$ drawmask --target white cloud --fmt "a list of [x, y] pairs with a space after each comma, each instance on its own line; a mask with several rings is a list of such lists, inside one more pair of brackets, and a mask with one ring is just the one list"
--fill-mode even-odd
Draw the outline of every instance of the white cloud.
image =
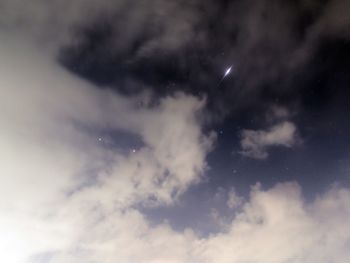
[[294, 263], [338, 262], [346, 262], [349, 256], [349, 252], [346, 248], [350, 241], [350, 229], [346, 221], [350, 211], [345, 204], [349, 201], [350, 193], [349, 189], [333, 189], [313, 202], [307, 204], [302, 198], [299, 186], [293, 182], [285, 184], [279, 184], [267, 191], [256, 188], [252, 190], [250, 201], [244, 205], [243, 211], [233, 220], [229, 231], [212, 237], [202, 242], [196, 254], [202, 259], [196, 262], [249, 262], [272, 263], [283, 262]]
[[[199, 181], [206, 168], [205, 156], [212, 146], [213, 138], [202, 133], [198, 115], [205, 102], [194, 97], [178, 94], [160, 100], [158, 105], [141, 107], [138, 102], [144, 97], [125, 98], [105, 89], [101, 90], [67, 73], [28, 42], [20, 43], [9, 37], [0, 44], [0, 79], [1, 85], [0, 112], [2, 136], [0, 140], [1, 176], [0, 190], [2, 194], [0, 205], [2, 237], [0, 243], [2, 251], [2, 259], [7, 262], [27, 262], [30, 255], [48, 251], [65, 251], [75, 245], [90, 225], [109, 214], [115, 219], [122, 211], [139, 202], [170, 203], [190, 185]], [[121, 152], [117, 146], [113, 149], [105, 148], [98, 139], [99, 135], [88, 131], [101, 129], [110, 130], [121, 130], [139, 136], [145, 145], [136, 152]], [[129, 225], [129, 218], [127, 218], [123, 224]]]
[[285, 121], [274, 126], [267, 130], [243, 130], [242, 135], [241, 141], [241, 145], [242, 149], [241, 154], [248, 157], [258, 159], [264, 159], [268, 157], [268, 148], [274, 146], [281, 146], [290, 148], [298, 143], [297, 132], [297, 128], [291, 121]]

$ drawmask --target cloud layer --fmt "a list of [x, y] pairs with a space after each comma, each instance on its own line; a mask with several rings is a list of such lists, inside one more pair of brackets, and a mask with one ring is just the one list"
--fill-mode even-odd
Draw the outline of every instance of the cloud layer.
[[[207, 100], [180, 92], [157, 98], [152, 92], [142, 92], [132, 96], [123, 96], [109, 88], [102, 89], [70, 73], [58, 63], [55, 56], [66, 43], [75, 44], [71, 32], [98, 16], [106, 14], [113, 16], [126, 9], [128, 30], [124, 30], [124, 23], [112, 28], [112, 40], [121, 35], [123, 42], [107, 42], [114, 48], [111, 52], [121, 52], [138, 42], [143, 23], [151, 17], [156, 20], [151, 36], [135, 49], [137, 58], [162, 50], [173, 52], [180, 50], [192, 39], [207, 39], [197, 30], [200, 7], [183, 2], [171, 3], [164, 1], [112, 1], [85, 1], [35, 1], [31, 6], [13, 0], [1, 1], [0, 16], [0, 118], [1, 122], [0, 153], [0, 240], [0, 262], [13, 263], [150, 263], [304, 263], [349, 262], [350, 227], [347, 222], [350, 215], [350, 189], [335, 186], [311, 202], [305, 200], [297, 183], [277, 184], [269, 189], [262, 189], [258, 184], [253, 186], [249, 198], [245, 199], [232, 191], [227, 202], [233, 216], [229, 220], [219, 214], [215, 215], [218, 222], [223, 222], [221, 231], [205, 237], [197, 235], [191, 228], [177, 232], [166, 222], [153, 225], [138, 206], [174, 206], [181, 195], [193, 185], [202, 180], [208, 167], [205, 159], [215, 143], [215, 134], [204, 132], [203, 112]], [[242, 144], [243, 154], [256, 158], [266, 158], [270, 146], [293, 147], [297, 142], [295, 125], [289, 121], [282, 121], [265, 130], [247, 130], [243, 132]], [[249, 29], [247, 37], [240, 35], [239, 46], [248, 52], [257, 48], [262, 36], [255, 31], [260, 21], [263, 7], [258, 4], [252, 8], [253, 15], [242, 22]], [[337, 0], [329, 3], [330, 19], [325, 13], [320, 20], [319, 31], [335, 32], [344, 31], [349, 21], [341, 16], [334, 21], [336, 11], [345, 8]], [[276, 24], [268, 40], [276, 41], [274, 33], [290, 23]], [[271, 60], [259, 57], [257, 68], [264, 68]], [[112, 134], [120, 132], [130, 135], [125, 143]], [[212, 15], [219, 11], [211, 6], [203, 11]], [[289, 114], [278, 109], [277, 117], [286, 118]], [[234, 27], [225, 15], [224, 23]], [[250, 72], [251, 63], [245, 68]], [[285, 10], [278, 5], [277, 10]]]
[[[102, 85], [111, 85], [114, 89], [128, 93], [142, 90], [143, 86], [134, 83], [149, 84], [150, 88], [161, 94], [168, 93], [166, 87], [170, 85], [171, 89], [186, 90], [194, 94], [199, 92], [210, 93], [210, 106], [220, 112], [230, 112], [233, 104], [235, 108], [262, 98], [261, 94], [271, 93], [271, 100], [285, 92], [290, 93], [286, 103], [292, 103], [299, 98], [293, 91], [304, 87], [304, 81], [299, 78], [300, 71], [305, 72], [305, 79], [311, 75], [305, 68], [319, 51], [322, 44], [330, 38], [342, 41], [349, 40], [349, 19], [346, 11], [349, 7], [347, 1], [337, 0], [323, 2], [306, 0], [302, 1], [279, 2], [270, 0], [226, 3], [225, 1], [176, 1], [152, 0], [148, 1], [102, 0], [45, 1], [37, 0], [29, 5], [20, 0], [1, 0], [0, 27], [11, 32], [15, 30], [37, 41], [42, 45], [49, 45], [61, 58], [61, 62], [73, 72]], [[225, 82], [219, 96], [215, 88], [225, 66], [234, 64], [236, 75]], [[320, 68], [328, 66], [328, 62], [323, 62]], [[111, 68], [119, 70], [117, 74]], [[297, 78], [298, 87], [294, 86]]]
[[[165, 223], [152, 226], [145, 217], [134, 205], [138, 203], [153, 205], [171, 204], [190, 185], [198, 181], [206, 168], [205, 157], [214, 139], [202, 133], [198, 115], [204, 102], [193, 97], [180, 94], [162, 99], [153, 107], [146, 96], [126, 98], [106, 90], [100, 90], [66, 72], [33, 48], [28, 52], [29, 43], [25, 45], [10, 41], [2, 43], [0, 48], [1, 62], [1, 117], [2, 121], [1, 152], [1, 188], [0, 219], [2, 260], [11, 263], [116, 262], [172, 263], [251, 262], [269, 263], [280, 262], [336, 262], [345, 263], [349, 257], [350, 228], [348, 227], [350, 190], [335, 187], [311, 203], [304, 200], [299, 186], [295, 183], [279, 184], [268, 190], [254, 186], [248, 202], [233, 194], [228, 202], [232, 208], [237, 207], [234, 200], [239, 200], [240, 207], [235, 216], [221, 232], [204, 238], [198, 236], [190, 229], [178, 233]], [[101, 145], [98, 139], [101, 135], [89, 133], [87, 127], [97, 129], [121, 129], [140, 137], [145, 144], [135, 152], [123, 152], [117, 146], [113, 149]], [[272, 136], [264, 132], [264, 141], [290, 145], [290, 134], [273, 128]], [[290, 124], [284, 122], [282, 126], [289, 131]]]
[[[57, 234], [72, 243], [77, 233], [72, 226], [87, 216], [99, 216], [98, 207], [102, 207], [104, 213], [120, 212], [138, 203], [154, 205], [161, 203], [171, 203], [192, 184], [199, 181], [206, 168], [205, 156], [211, 147], [214, 137], [207, 136], [202, 133], [199, 117], [204, 101], [180, 93], [154, 102], [150, 101], [148, 94], [130, 98], [122, 97], [108, 90], [100, 90], [68, 73], [33, 47], [27, 53], [30, 43], [19, 43], [10, 38], [2, 42], [0, 49], [1, 62], [1, 116], [2, 122], [1, 157], [3, 164], [0, 169], [2, 198], [1, 203], [1, 211], [5, 221], [2, 225], [9, 234], [4, 236], [3, 244], [10, 255], [3, 257], [9, 262], [22, 262], [32, 252], [28, 243], [39, 249], [42, 247], [49, 250], [51, 243], [46, 234], [54, 236], [55, 228], [59, 229]], [[101, 142], [99, 131], [124, 131], [140, 138], [144, 145], [137, 150], [120, 148], [117, 141], [111, 147]], [[12, 253], [10, 249], [23, 246], [21, 253]], [[27, 231], [35, 233], [38, 226], [37, 237], [31, 236]], [[13, 243], [5, 241], [13, 235]], [[65, 216], [69, 217], [66, 230]], [[50, 221], [58, 222], [52, 227]], [[75, 212], [85, 210], [87, 214]]]

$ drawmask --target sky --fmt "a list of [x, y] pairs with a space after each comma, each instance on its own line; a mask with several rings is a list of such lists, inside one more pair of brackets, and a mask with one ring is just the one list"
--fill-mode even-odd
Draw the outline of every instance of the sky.
[[350, 2], [345, 0], [231, 0], [0, 0], [0, 240], [0, 262], [13, 263], [348, 263], [350, 240], [350, 125], [348, 118], [350, 111]]

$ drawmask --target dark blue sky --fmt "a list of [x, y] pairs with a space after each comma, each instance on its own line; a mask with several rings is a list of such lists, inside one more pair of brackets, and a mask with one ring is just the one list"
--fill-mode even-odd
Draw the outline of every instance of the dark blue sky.
[[[295, 42], [290, 55], [289, 43], [285, 43], [286, 47], [280, 46], [282, 36], [277, 34], [264, 42], [265, 35], [255, 40], [243, 38], [248, 33], [237, 25], [238, 34], [250, 45], [251, 53], [225, 30], [217, 31], [211, 28], [199, 28], [209, 35], [205, 43], [189, 43], [179, 50], [153, 53], [140, 58], [134, 58], [137, 47], [124, 52], [111, 45], [110, 41], [118, 41], [118, 33], [113, 32], [108, 19], [113, 19], [117, 24], [119, 17], [108, 18], [80, 30], [81, 40], [77, 45], [64, 47], [61, 54], [62, 63], [76, 74], [98, 84], [102, 89], [106, 86], [113, 87], [119, 92], [133, 94], [140, 91], [140, 87], [144, 86], [154, 91], [156, 97], [174, 93], [179, 90], [207, 97], [208, 106], [205, 118], [209, 119], [206, 130], [215, 130], [218, 134], [217, 144], [208, 159], [211, 169], [208, 173], [212, 184], [216, 186], [223, 182], [239, 184], [245, 189], [257, 180], [269, 186], [276, 181], [296, 180], [312, 192], [322, 189], [330, 183], [339, 181], [346, 183], [348, 179], [343, 168], [335, 169], [339, 163], [346, 163], [349, 156], [349, 125], [347, 120], [350, 110], [348, 85], [350, 80], [350, 42], [345, 34], [319, 36], [312, 45], [312, 52], [305, 54], [300, 63], [289, 67], [288, 62], [296, 59], [297, 51], [307, 44], [307, 34], [317, 20], [317, 12], [311, 15], [296, 3], [290, 4], [302, 12], [292, 13], [294, 22], [284, 26]], [[270, 155], [265, 161], [240, 156], [240, 134], [244, 129], [263, 130], [272, 125], [266, 121], [269, 108], [276, 105], [290, 110], [290, 119], [296, 124], [302, 143], [294, 148], [272, 147]], [[218, 87], [216, 87], [227, 65], [234, 65], [233, 73]], [[213, 21], [203, 13], [202, 24], [212, 23], [216, 29], [226, 19]], [[278, 30], [264, 27], [271, 26], [269, 18], [259, 17], [253, 19], [262, 20], [261, 31]], [[141, 45], [147, 38], [144, 31], [143, 35], [135, 36], [135, 45]], [[140, 85], [130, 85], [129, 79], [137, 81]], [[268, 12], [271, 6], [267, 5], [263, 8]], [[241, 58], [240, 52], [249, 52]], [[240, 8], [249, 14], [250, 9]], [[218, 39], [209, 37], [217, 34]], [[275, 70], [270, 77], [269, 70]], [[288, 57], [287, 62], [281, 57]]]
[[[159, 47], [140, 56], [140, 48], [160, 32], [145, 23], [144, 30], [133, 32], [132, 38], [127, 40], [128, 22], [133, 13], [132, 7], [121, 15], [117, 13], [100, 19], [78, 30], [78, 41], [73, 45], [68, 45], [61, 50], [60, 61], [64, 66], [75, 74], [95, 83], [102, 89], [107, 86], [127, 95], [136, 94], [144, 89], [152, 90], [155, 99], [180, 91], [207, 97], [207, 109], [203, 117], [207, 120], [206, 131], [215, 130], [218, 137], [214, 148], [207, 158], [210, 168], [206, 173], [207, 180], [182, 197], [178, 207], [151, 209], [148, 214], [155, 220], [167, 219], [176, 226], [183, 227], [196, 225], [193, 220], [194, 214], [200, 218], [218, 205], [213, 201], [207, 198], [223, 187], [228, 192], [233, 185], [241, 195], [247, 196], [252, 185], [260, 182], [264, 188], [269, 188], [278, 182], [295, 181], [301, 185], [306, 196], [312, 199], [335, 183], [348, 186], [349, 182], [350, 138], [350, 126], [348, 119], [350, 112], [350, 46], [349, 31], [340, 22], [331, 28], [324, 25], [323, 16], [329, 5], [328, 1], [316, 1], [308, 4], [304, 1], [287, 1], [248, 5], [224, 1], [203, 1], [194, 7], [198, 22], [192, 32], [192, 40], [174, 49]], [[282, 142], [264, 146], [269, 157], [260, 159], [242, 155], [242, 130], [266, 131], [284, 121], [290, 121], [297, 129], [298, 143], [285, 147]], [[271, 107], [280, 107], [288, 112], [284, 119], [273, 119]], [[218, 86], [225, 69], [233, 64], [233, 72]], [[198, 212], [186, 213], [197, 206]], [[119, 141], [118, 134], [113, 134], [114, 140]], [[331, 14], [329, 19], [335, 18], [338, 14]], [[128, 140], [130, 144], [134, 144], [133, 140]]]

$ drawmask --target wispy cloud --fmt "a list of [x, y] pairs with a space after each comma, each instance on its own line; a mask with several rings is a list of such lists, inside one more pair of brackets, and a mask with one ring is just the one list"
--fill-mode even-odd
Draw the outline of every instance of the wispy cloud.
[[242, 149], [241, 154], [247, 157], [258, 159], [264, 159], [268, 157], [268, 149], [275, 146], [291, 148], [298, 143], [297, 130], [296, 126], [291, 122], [285, 121], [265, 130], [243, 130], [241, 136], [241, 145]]

